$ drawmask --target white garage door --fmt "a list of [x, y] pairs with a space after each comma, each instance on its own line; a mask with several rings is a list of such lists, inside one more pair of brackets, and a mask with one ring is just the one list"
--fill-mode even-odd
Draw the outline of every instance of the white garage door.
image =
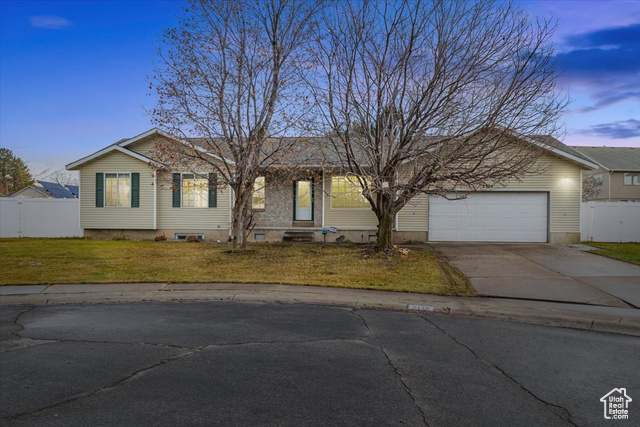
[[507, 192], [497, 193], [471, 193], [466, 199], [452, 201], [439, 197], [431, 197], [429, 201], [429, 241], [476, 241], [499, 242], [546, 242], [548, 222], [547, 193], [511, 193]]

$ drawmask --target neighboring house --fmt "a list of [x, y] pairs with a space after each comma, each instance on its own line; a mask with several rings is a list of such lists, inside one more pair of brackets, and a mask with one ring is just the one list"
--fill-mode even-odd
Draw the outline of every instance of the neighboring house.
[[[163, 233], [168, 239], [182, 239], [191, 234], [198, 234], [209, 240], [228, 241], [230, 233], [232, 193], [228, 187], [214, 185], [209, 187], [212, 171], [203, 170], [200, 174], [168, 169], [153, 158], [158, 139], [171, 137], [157, 129], [153, 129], [135, 137], [119, 141], [97, 152], [67, 165], [68, 170], [80, 171], [81, 226], [86, 236], [109, 237], [122, 233], [132, 238], [151, 239]], [[550, 137], [522, 138], [534, 145], [544, 147], [546, 152], [539, 161], [546, 166], [543, 172], [512, 182], [503, 188], [471, 193], [464, 200], [450, 201], [437, 197], [418, 196], [402, 209], [395, 219], [394, 241], [473, 241], [550, 242], [555, 243], [579, 241], [580, 178], [582, 169], [594, 169], [598, 166], [567, 146]], [[323, 241], [323, 230], [329, 230], [325, 241], [348, 240], [359, 243], [376, 240], [377, 220], [368, 203], [351, 179], [335, 168], [307, 166], [310, 173], [306, 179], [285, 183], [270, 180], [269, 175], [258, 179], [253, 197], [255, 225], [248, 240], [281, 240], [289, 234], [305, 234], [317, 241]]]
[[67, 199], [78, 198], [79, 194], [79, 187], [72, 185], [64, 185], [57, 183], [42, 181], [38, 180], [33, 184], [22, 189], [12, 194], [12, 197], [39, 198], [63, 198]]
[[585, 171], [585, 176], [593, 177], [593, 194], [586, 198], [590, 200], [614, 202], [615, 201], [631, 201], [640, 202], [640, 147], [586, 147], [577, 146], [572, 147], [583, 155], [599, 165], [598, 170]]

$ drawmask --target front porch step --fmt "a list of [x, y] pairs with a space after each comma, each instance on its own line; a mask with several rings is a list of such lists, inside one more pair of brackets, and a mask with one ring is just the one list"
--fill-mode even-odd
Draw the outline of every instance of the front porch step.
[[314, 242], [314, 232], [298, 231], [288, 231], [284, 233], [283, 242]]

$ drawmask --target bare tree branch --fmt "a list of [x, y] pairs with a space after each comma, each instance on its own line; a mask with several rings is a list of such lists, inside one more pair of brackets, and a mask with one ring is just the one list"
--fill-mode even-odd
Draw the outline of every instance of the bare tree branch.
[[303, 46], [310, 34], [314, 16], [323, 4], [321, 0], [191, 0], [177, 28], [165, 31], [152, 84], [159, 97], [152, 115], [155, 124], [181, 141], [164, 143], [157, 147], [156, 157], [171, 167], [201, 171], [204, 166], [215, 171], [219, 182], [233, 189], [235, 198], [233, 208], [233, 234], [234, 248], [244, 246], [247, 232], [251, 225], [251, 194], [256, 177], [272, 165], [290, 164], [292, 160], [287, 154], [300, 143], [287, 135], [305, 135], [305, 119], [312, 105], [305, 99], [305, 89], [301, 87], [306, 61]]
[[554, 90], [557, 77], [550, 40], [555, 28], [551, 22], [535, 20], [509, 3], [495, 0], [371, 1], [339, 2], [325, 13], [323, 24], [318, 27], [312, 47], [316, 68], [308, 83], [318, 103], [318, 114], [324, 121], [324, 132], [330, 139], [342, 167], [356, 176], [379, 221], [378, 245], [390, 247], [393, 219], [400, 209], [418, 194], [463, 197], [464, 191], [500, 186], [533, 172], [543, 151], [537, 141], [525, 136], [557, 134], [559, 119], [567, 101]]

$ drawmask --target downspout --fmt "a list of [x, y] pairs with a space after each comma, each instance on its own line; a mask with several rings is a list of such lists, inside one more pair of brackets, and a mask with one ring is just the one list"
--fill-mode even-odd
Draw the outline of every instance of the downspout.
[[232, 213], [233, 200], [233, 189], [230, 185], [228, 186], [229, 190], [229, 205], [228, 226], [228, 231], [229, 241], [233, 240], [232, 239], [232, 218], [233, 212]]
[[583, 201], [583, 174], [584, 170], [581, 169], [580, 172], [580, 192], [579, 190], [580, 198], [580, 203], [584, 202]]
[[323, 168], [322, 173], [322, 198], [321, 223], [321, 227], [324, 228], [325, 226], [325, 172]]
[[615, 171], [611, 170], [609, 171], [608, 194], [608, 202], [611, 202], [611, 189], [612, 173]]
[[[399, 228], [399, 213], [398, 211], [395, 215], [395, 230], [396, 232], [400, 231]], [[397, 173], [395, 177], [395, 183], [394, 181], [395, 186], [397, 186], [399, 181], [398, 180]], [[398, 198], [398, 193], [396, 190], [395, 195], [395, 199], [397, 202]]]
[[82, 216], [81, 218], [82, 207], [81, 190], [82, 172], [78, 171], [78, 201], [79, 199], [78, 206], [78, 226], [80, 231], [80, 235], [84, 237], [84, 231], [81, 224], [82, 224]]
[[154, 170], [153, 173], [154, 198], [153, 199], [153, 229], [157, 231], [157, 170]]
[[[583, 174], [584, 170], [580, 169], [579, 198], [579, 229], [580, 241], [584, 240], [582, 237], [583, 223], [583, 219], [584, 215], [582, 214], [583, 210], [583, 205], [584, 201], [583, 194]], [[588, 206], [587, 208], [584, 209], [588, 209]]]

